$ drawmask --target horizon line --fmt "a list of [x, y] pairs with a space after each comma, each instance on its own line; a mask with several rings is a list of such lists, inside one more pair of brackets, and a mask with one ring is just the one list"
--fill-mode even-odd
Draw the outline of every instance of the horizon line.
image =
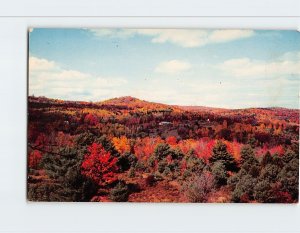
[[28, 95], [28, 97], [41, 98], [45, 98], [55, 100], [59, 100], [71, 102], [83, 102], [96, 104], [100, 102], [103, 102], [108, 100], [125, 98], [126, 97], [130, 97], [138, 100], [143, 101], [150, 103], [161, 104], [176, 107], [196, 107], [209, 108], [216, 109], [235, 110], [255, 109], [270, 109], [279, 108], [291, 110], [300, 110], [300, 106], [297, 108], [291, 108], [279, 106], [275, 106], [261, 107], [263, 106], [258, 107], [254, 107], [236, 108], [220, 107], [216, 107], [201, 105], [185, 105], [173, 104], [169, 104], [161, 102], [155, 102], [147, 100], [146, 100], [132, 96], [122, 96], [109, 98], [102, 100], [95, 101], [89, 100], [91, 101], [81, 100], [75, 100], [63, 99], [55, 98], [44, 96], [35, 96], [33, 93], [32, 95]]

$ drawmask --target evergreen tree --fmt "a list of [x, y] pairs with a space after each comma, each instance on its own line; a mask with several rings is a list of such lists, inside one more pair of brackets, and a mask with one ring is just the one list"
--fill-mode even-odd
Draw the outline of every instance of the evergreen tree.
[[268, 164], [271, 164], [273, 161], [273, 159], [270, 152], [268, 150], [265, 155], [263, 157], [261, 161], [261, 166], [264, 167]]
[[213, 150], [213, 154], [211, 158], [209, 159], [210, 163], [214, 163], [218, 161], [224, 164], [225, 167], [227, 171], [236, 171], [238, 170], [236, 161], [235, 160], [233, 156], [227, 151], [227, 147], [222, 141], [218, 141], [216, 145], [214, 146]]
[[222, 162], [218, 161], [214, 163], [211, 169], [213, 175], [216, 183], [216, 185], [220, 187], [220, 186], [228, 184], [227, 183], [228, 173], [227, 173], [225, 165]]
[[293, 159], [287, 163], [280, 172], [278, 176], [278, 179], [282, 185], [282, 190], [287, 192], [290, 193], [294, 200], [298, 200], [299, 196], [299, 159]]
[[235, 185], [235, 188], [232, 194], [232, 201], [235, 202], [247, 202], [251, 200], [253, 200], [253, 189], [257, 182], [257, 179], [248, 174], [244, 175], [242, 175]]
[[154, 151], [154, 155], [156, 159], [160, 161], [161, 160], [165, 159], [168, 155], [172, 155], [171, 154], [170, 146], [168, 144], [164, 143], [161, 143], [157, 145]]
[[255, 157], [254, 151], [253, 150], [251, 146], [250, 145], [246, 145], [242, 147], [241, 152], [241, 161], [240, 159], [241, 165], [242, 165], [247, 163], [253, 165], [259, 164], [258, 163], [258, 162], [256, 158]]
[[[42, 161], [42, 165], [46, 172], [50, 178], [54, 179], [56, 187], [51, 195], [52, 198], [56, 198], [61, 201], [89, 201], [92, 196], [94, 195], [97, 190], [96, 185], [89, 179], [85, 177], [81, 174], [81, 164], [83, 159], [83, 155], [79, 151], [74, 148], [65, 147], [60, 149], [54, 154], [48, 153], [44, 155]], [[49, 184], [50, 186], [53, 184]]]

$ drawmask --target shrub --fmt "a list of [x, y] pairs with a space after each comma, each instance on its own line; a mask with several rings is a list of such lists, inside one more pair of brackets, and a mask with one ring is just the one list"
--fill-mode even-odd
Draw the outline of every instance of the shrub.
[[163, 160], [159, 162], [158, 165], [158, 169], [157, 167], [158, 172], [163, 173], [164, 171], [167, 166], [167, 161], [165, 160]]
[[200, 176], [195, 176], [188, 181], [184, 186], [186, 196], [190, 202], [198, 202], [202, 203], [203, 202], [207, 202], [210, 193], [214, 191], [215, 187], [215, 183], [213, 175], [207, 172], [203, 172]]
[[128, 174], [128, 177], [131, 178], [135, 177], [136, 171], [135, 173], [135, 168], [133, 167], [131, 167]]
[[145, 179], [145, 184], [148, 186], [153, 186], [156, 180], [155, 181], [155, 176], [152, 174], [148, 175]]
[[157, 145], [154, 151], [154, 155], [156, 159], [160, 161], [161, 160], [165, 158], [169, 155], [171, 154], [170, 146], [169, 145], [164, 143], [161, 143]]
[[40, 165], [42, 159], [42, 155], [41, 152], [37, 150], [33, 150], [29, 155], [28, 162], [28, 166], [33, 169], [37, 169], [41, 166]]
[[187, 178], [191, 177], [192, 173], [193, 174], [190, 170], [186, 169], [183, 173], [183, 179], [187, 179]]
[[127, 171], [131, 167], [136, 165], [137, 159], [135, 155], [128, 152], [125, 152], [123, 155], [118, 158], [118, 160], [117, 164], [119, 167], [121, 171]]
[[145, 171], [147, 168], [142, 161], [137, 161], [137, 163], [135, 165], [135, 170], [138, 171]]
[[169, 167], [165, 167], [163, 173], [164, 176], [167, 176], [171, 174], [171, 169]]
[[110, 195], [109, 196], [112, 201], [119, 202], [124, 202], [128, 201], [129, 191], [127, 184], [123, 181], [119, 181], [115, 187], [110, 191]]

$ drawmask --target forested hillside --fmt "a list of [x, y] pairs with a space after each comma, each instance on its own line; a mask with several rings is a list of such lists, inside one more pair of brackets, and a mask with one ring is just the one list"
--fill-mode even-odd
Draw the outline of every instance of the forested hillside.
[[28, 201], [89, 201], [102, 202], [116, 201], [145, 202], [258, 202], [269, 203], [273, 202], [288, 203], [298, 202], [299, 165], [299, 110], [280, 108], [225, 109], [191, 106], [174, 106], [144, 101], [129, 96], [107, 100], [102, 102], [90, 102], [68, 101], [28, 96]]

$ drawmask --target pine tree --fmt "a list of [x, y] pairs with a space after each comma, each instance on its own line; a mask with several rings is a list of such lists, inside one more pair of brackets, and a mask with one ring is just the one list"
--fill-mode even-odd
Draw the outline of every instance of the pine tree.
[[227, 151], [227, 147], [222, 141], [218, 141], [214, 147], [213, 150], [213, 154], [211, 158], [209, 159], [210, 163], [213, 163], [219, 161], [223, 163], [227, 171], [236, 171], [238, 170], [236, 161], [235, 160], [233, 156]]
[[242, 165], [246, 163], [250, 163], [252, 165], [259, 163], [258, 162], [256, 158], [255, 157], [254, 151], [253, 150], [251, 146], [249, 145], [244, 145], [246, 146], [242, 147], [241, 152], [241, 159], [240, 161]]
[[[60, 149], [54, 153], [48, 153], [44, 155], [41, 163], [46, 172], [50, 178], [54, 179], [54, 184], [49, 184], [46, 185], [50, 186], [44, 190], [47, 190], [51, 189], [53, 191], [49, 195], [50, 201], [89, 201], [90, 199], [95, 193], [97, 191], [96, 186], [89, 178], [84, 177], [81, 173], [81, 164], [83, 159], [83, 155], [75, 148], [65, 147]], [[54, 185], [55, 185], [55, 188], [50, 188]]]

